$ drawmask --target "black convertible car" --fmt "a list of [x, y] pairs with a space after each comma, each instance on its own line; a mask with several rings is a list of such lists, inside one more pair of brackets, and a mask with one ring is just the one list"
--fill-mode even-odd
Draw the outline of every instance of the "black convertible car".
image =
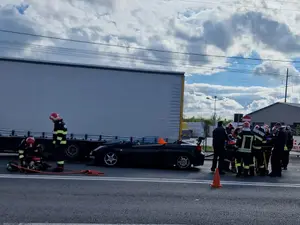
[[196, 145], [186, 144], [182, 142], [178, 142], [171, 144], [150, 144], [144, 145], [129, 143], [121, 143], [107, 144], [103, 146], [100, 146], [92, 151], [90, 154], [91, 158], [94, 158], [94, 165], [102, 165], [110, 167], [123, 165], [134, 166], [169, 167], [176, 167], [180, 169], [188, 169], [192, 167], [199, 166], [204, 164], [204, 154], [202, 153], [200, 144]]

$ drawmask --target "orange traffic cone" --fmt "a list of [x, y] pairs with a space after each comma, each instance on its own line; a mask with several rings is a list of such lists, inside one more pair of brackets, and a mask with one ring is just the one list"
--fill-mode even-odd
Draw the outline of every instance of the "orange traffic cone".
[[219, 169], [217, 168], [214, 174], [213, 181], [211, 185], [209, 185], [213, 188], [221, 188], [222, 186], [220, 182], [220, 178]]

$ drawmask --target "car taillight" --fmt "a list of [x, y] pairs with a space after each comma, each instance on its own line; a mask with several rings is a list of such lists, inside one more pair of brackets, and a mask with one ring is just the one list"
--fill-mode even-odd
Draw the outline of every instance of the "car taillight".
[[196, 145], [196, 150], [201, 152], [202, 150], [202, 148], [199, 144], [197, 147]]

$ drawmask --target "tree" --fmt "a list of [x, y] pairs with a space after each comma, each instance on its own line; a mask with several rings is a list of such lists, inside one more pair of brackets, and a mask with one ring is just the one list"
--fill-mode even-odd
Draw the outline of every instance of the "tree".
[[[214, 116], [210, 117], [212, 118], [198, 118], [194, 117], [188, 118], [184, 118], [183, 122], [203, 122], [204, 124], [204, 133], [205, 137], [209, 136], [209, 129], [210, 127], [215, 125], [215, 120]], [[219, 116], [216, 120], [217, 121], [221, 121], [221, 119], [224, 123], [225, 126], [227, 124], [233, 121], [231, 120], [223, 119], [220, 117]]]
[[298, 123], [295, 128], [295, 135], [298, 136], [300, 135], [300, 126]]
[[[198, 118], [194, 117], [186, 118], [183, 119], [184, 122], [204, 122], [206, 124], [211, 126], [214, 125], [214, 116], [210, 117], [212, 118], [200, 118], [202, 117]], [[227, 124], [233, 121], [231, 120], [223, 119], [220, 117], [219, 117], [215, 120], [218, 121], [223, 120], [224, 124]]]

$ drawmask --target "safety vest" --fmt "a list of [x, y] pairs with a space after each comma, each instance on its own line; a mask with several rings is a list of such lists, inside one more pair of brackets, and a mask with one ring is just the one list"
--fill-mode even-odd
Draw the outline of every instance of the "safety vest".
[[241, 130], [243, 131], [239, 133], [237, 137], [237, 144], [236, 144], [238, 148], [238, 152], [246, 153], [250, 153], [252, 152], [252, 148], [254, 139], [254, 136], [251, 130], [249, 129], [250, 130], [246, 129], [248, 130]]
[[67, 128], [65, 124], [62, 120], [61, 120], [54, 122], [53, 139], [53, 144], [59, 145], [63, 145], [67, 144], [66, 135], [67, 137]]

